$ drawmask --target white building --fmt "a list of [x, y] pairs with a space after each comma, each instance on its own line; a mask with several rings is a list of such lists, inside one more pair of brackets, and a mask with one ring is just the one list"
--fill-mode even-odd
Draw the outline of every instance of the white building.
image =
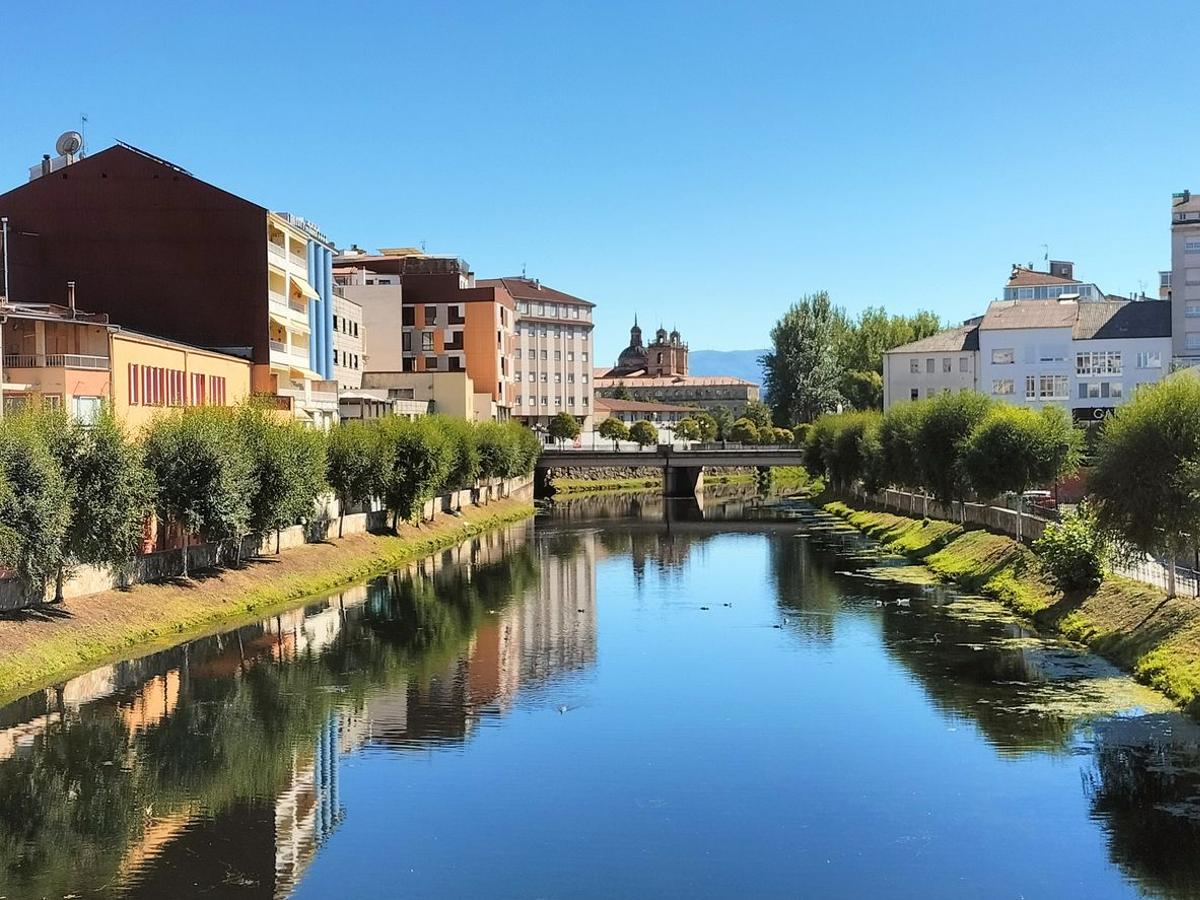
[[363, 320], [363, 306], [335, 292], [333, 298], [333, 314], [332, 325], [334, 374], [340, 390], [357, 390], [361, 385], [364, 359], [362, 330]]
[[1165, 273], [1164, 284], [1172, 305], [1173, 345], [1173, 356], [1190, 365], [1200, 364], [1200, 196], [1193, 196], [1189, 190], [1173, 195], [1171, 218], [1171, 251], [1172, 267], [1170, 273]]
[[884, 409], [889, 408], [896, 403], [925, 399], [937, 393], [967, 390], [979, 390], [979, 324], [982, 318], [974, 318], [959, 326], [885, 352], [883, 358]]

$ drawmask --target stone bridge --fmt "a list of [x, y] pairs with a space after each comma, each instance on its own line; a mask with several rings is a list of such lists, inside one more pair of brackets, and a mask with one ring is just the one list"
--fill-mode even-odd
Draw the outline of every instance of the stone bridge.
[[641, 450], [545, 449], [537, 463], [535, 483], [535, 496], [544, 497], [551, 493], [550, 472], [557, 469], [610, 468], [658, 468], [664, 470], [663, 487], [665, 495], [671, 497], [696, 496], [703, 486], [703, 468], [803, 466], [803, 449], [795, 447], [769, 447], [711, 444], [677, 450], [667, 445]]

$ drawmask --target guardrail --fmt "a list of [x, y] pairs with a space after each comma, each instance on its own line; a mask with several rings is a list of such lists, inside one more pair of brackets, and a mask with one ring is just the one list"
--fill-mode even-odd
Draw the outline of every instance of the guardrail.
[[105, 356], [74, 354], [50, 354], [46, 355], [30, 354], [12, 354], [3, 356], [3, 366], [10, 368], [64, 368], [107, 371], [110, 367], [110, 359]]

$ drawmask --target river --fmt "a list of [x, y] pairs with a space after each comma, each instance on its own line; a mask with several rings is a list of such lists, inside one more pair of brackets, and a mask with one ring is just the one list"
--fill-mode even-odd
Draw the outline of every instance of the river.
[[491, 533], [405, 569], [255, 625], [98, 670], [0, 709], [0, 897], [750, 897], [1076, 898], [1200, 896], [1200, 728], [1157, 696], [1085, 651], [1031, 634], [999, 605], [933, 585], [867, 540], [803, 503], [736, 498], [667, 506], [656, 497], [607, 496], [562, 503], [531, 523]]

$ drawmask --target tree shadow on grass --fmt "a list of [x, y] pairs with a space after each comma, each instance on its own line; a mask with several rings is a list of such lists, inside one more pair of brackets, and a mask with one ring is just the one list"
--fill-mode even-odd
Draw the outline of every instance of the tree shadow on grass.
[[73, 618], [74, 614], [62, 606], [47, 604], [40, 604], [16, 610], [0, 612], [0, 620], [16, 622], [46, 622]]

